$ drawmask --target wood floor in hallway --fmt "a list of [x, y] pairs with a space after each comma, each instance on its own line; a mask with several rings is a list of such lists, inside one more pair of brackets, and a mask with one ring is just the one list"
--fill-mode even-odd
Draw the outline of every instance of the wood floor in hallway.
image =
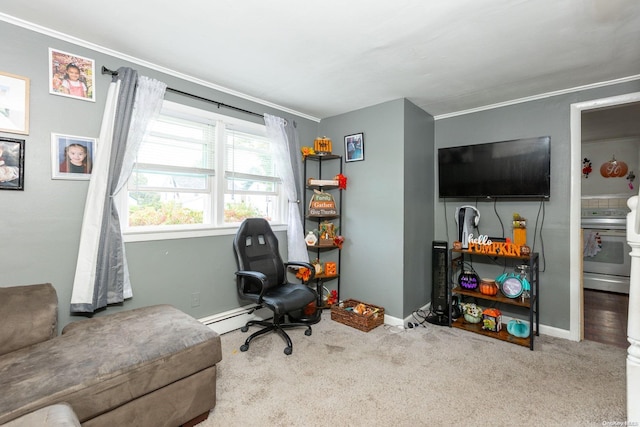
[[629, 298], [628, 294], [623, 294], [601, 291], [584, 289], [584, 339], [626, 348], [630, 345], [627, 340], [627, 321]]

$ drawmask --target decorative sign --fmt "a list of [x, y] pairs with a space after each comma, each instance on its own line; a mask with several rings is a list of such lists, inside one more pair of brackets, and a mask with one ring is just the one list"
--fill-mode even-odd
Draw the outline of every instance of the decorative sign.
[[314, 142], [314, 151], [319, 154], [331, 154], [332, 150], [332, 143], [331, 139], [324, 136], [325, 137], [320, 137], [315, 139]]
[[314, 193], [310, 201], [309, 208], [309, 216], [326, 216], [337, 215], [337, 211], [335, 201], [332, 195], [328, 193], [321, 191], [314, 190]]
[[480, 235], [476, 238], [471, 234], [469, 234], [468, 252], [483, 254], [492, 254], [504, 256], [512, 256], [517, 257], [521, 256], [521, 247], [514, 244], [507, 238], [505, 242], [494, 242], [486, 235]]
[[611, 160], [602, 164], [600, 168], [600, 172], [602, 176], [606, 178], [613, 177], [623, 177], [627, 174], [628, 168], [627, 163], [615, 159], [613, 155]]

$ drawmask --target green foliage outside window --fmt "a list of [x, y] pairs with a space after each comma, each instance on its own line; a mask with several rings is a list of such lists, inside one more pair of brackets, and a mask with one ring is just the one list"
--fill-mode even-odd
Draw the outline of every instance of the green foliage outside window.
[[184, 208], [178, 203], [171, 201], [164, 203], [157, 202], [151, 205], [143, 206], [134, 206], [130, 207], [129, 216], [129, 226], [169, 225], [180, 224], [199, 224], [203, 223], [203, 212]]
[[264, 217], [264, 215], [256, 208], [248, 204], [244, 201], [242, 201], [238, 203], [228, 203], [226, 204], [224, 213], [225, 217], [225, 222], [228, 223], [240, 222], [246, 218], [257, 217]]

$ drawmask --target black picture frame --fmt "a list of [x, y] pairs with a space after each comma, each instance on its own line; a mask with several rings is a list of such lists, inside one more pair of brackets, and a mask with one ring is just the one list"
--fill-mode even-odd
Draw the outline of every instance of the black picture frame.
[[345, 151], [345, 162], [364, 161], [364, 135], [362, 132], [354, 134], [348, 135], [344, 137]]
[[0, 190], [24, 190], [24, 175], [25, 141], [26, 140], [0, 137]]

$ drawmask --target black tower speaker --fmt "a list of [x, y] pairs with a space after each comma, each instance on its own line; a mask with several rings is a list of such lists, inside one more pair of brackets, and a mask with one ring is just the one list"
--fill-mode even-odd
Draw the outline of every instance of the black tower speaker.
[[446, 241], [433, 241], [432, 246], [432, 283], [431, 306], [431, 313], [427, 318], [427, 322], [438, 325], [448, 326], [449, 322], [448, 282], [448, 245]]

